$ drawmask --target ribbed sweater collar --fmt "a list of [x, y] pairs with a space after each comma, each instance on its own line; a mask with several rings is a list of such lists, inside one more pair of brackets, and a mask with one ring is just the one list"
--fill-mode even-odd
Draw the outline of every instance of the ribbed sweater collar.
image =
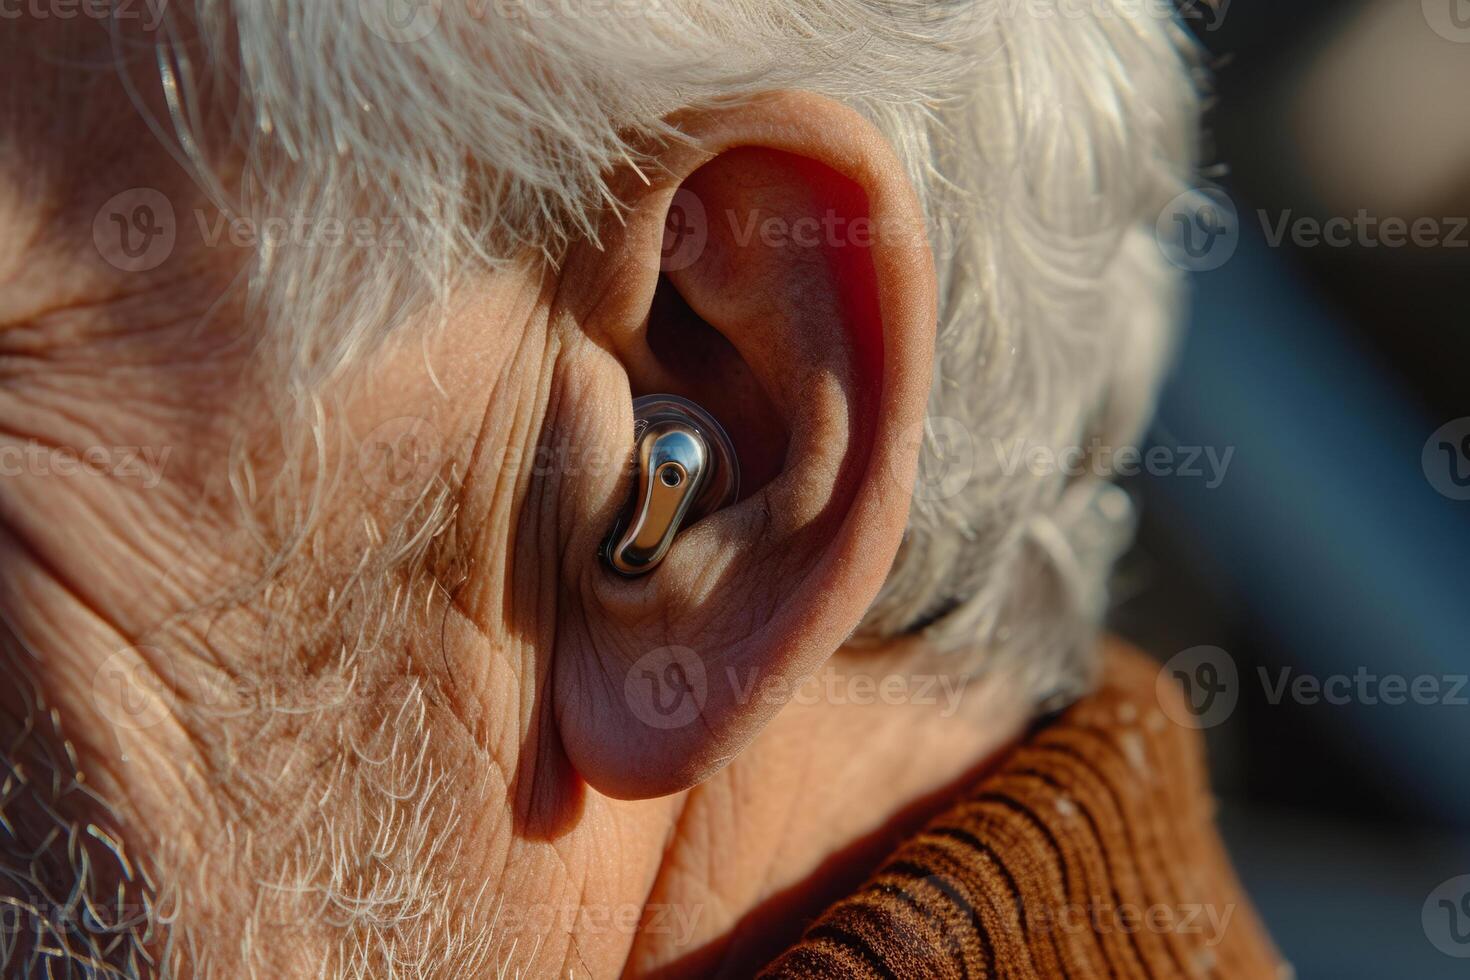
[[991, 978], [1201, 977], [1274, 979], [1288, 974], [1231, 868], [1216, 830], [1200, 735], [1172, 720], [1189, 718], [1178, 691], [1160, 680], [1157, 665], [1139, 654], [1116, 647], [1107, 653], [1101, 689], [1050, 722], [1039, 726], [954, 806], [896, 849], [871, 879], [812, 923], [800, 942], [770, 965], [763, 976], [785, 978]]

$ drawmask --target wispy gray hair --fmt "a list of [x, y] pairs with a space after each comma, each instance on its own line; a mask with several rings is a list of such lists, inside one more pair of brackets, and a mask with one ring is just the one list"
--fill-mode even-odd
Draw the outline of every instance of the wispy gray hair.
[[[571, 239], [595, 236], [602, 210], [614, 205], [607, 178], [658, 137], [674, 138], [663, 121], [672, 111], [778, 88], [818, 92], [852, 106], [888, 136], [919, 193], [939, 267], [940, 309], [930, 420], [910, 526], [894, 568], [859, 632], [862, 639], [922, 631], [938, 648], [986, 650], [980, 669], [1006, 668], [1039, 703], [1071, 698], [1085, 687], [1109, 566], [1130, 530], [1129, 506], [1099, 481], [1015, 469], [1016, 447], [1126, 446], [1147, 418], [1170, 340], [1176, 281], [1153, 241], [1154, 216], [1191, 180], [1200, 85], [1191, 43], [1164, 6], [1119, 0], [639, 0], [451, 0], [421, 8], [404, 0], [198, 0], [188, 30], [206, 45], [163, 45], [159, 53], [180, 145], [222, 205], [247, 216], [368, 214], [412, 230], [412, 253], [275, 246], [260, 249], [249, 283], [288, 374], [304, 389], [382, 339], [407, 308], [447, 296], [459, 276], [531, 247], [555, 260]], [[214, 117], [224, 73], [239, 82], [242, 109], [222, 145], [199, 122]], [[235, 158], [247, 157], [234, 187], [213, 181], [215, 153]]]

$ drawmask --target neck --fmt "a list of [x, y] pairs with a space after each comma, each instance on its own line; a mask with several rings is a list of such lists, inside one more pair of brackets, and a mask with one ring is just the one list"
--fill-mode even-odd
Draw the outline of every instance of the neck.
[[[670, 976], [749, 975], [797, 938], [803, 923], [862, 882], [896, 844], [949, 804], [954, 793], [977, 780], [996, 755], [1022, 732], [1028, 715], [995, 684], [967, 683], [940, 661], [905, 644], [883, 649], [840, 652], [817, 678], [803, 686], [764, 734], [736, 762], [684, 797], [649, 902], [645, 925], [630, 954], [629, 972]], [[648, 927], [658, 916], [665, 929]], [[670, 934], [683, 923], [685, 934]]]

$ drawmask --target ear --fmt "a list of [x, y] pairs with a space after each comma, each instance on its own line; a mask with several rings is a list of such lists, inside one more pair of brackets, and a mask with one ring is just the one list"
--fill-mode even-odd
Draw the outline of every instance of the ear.
[[936, 318], [935, 278], [921, 210], [896, 155], [875, 128], [847, 108], [813, 95], [777, 94], [675, 120], [691, 141], [662, 149], [656, 167], [627, 177], [621, 197], [629, 209], [605, 229], [600, 244], [578, 243], [567, 260], [558, 293], [561, 317], [597, 343], [598, 356], [579, 358], [579, 388], [609, 402], [563, 415], [561, 438], [625, 459], [632, 449], [631, 398], [663, 391], [694, 399], [715, 415], [730, 433], [742, 465], [742, 500], [682, 530], [660, 567], [640, 579], [621, 578], [602, 564], [597, 549], [630, 494], [627, 469], [577, 475], [562, 485], [573, 528], [563, 558], [553, 679], [557, 721], [569, 760], [593, 787], [613, 797], [646, 798], [688, 789], [735, 756], [852, 632], [885, 579], [905, 529], [930, 379]]

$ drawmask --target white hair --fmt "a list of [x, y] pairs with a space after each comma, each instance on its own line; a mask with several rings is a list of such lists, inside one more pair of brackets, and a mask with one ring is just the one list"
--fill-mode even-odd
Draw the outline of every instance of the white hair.
[[[238, 186], [207, 184], [223, 205], [242, 215], [369, 215], [411, 230], [412, 262], [398, 249], [261, 248], [249, 286], [301, 391], [383, 337], [412, 305], [447, 296], [458, 276], [531, 246], [555, 260], [570, 239], [595, 236], [600, 210], [613, 204], [607, 177], [651, 137], [671, 136], [662, 120], [674, 110], [772, 89], [799, 89], [834, 97], [869, 118], [891, 141], [924, 204], [938, 265], [940, 300], [931, 426], [910, 525], [899, 557], [859, 636], [878, 639], [921, 629], [937, 648], [986, 650], [980, 670], [1005, 666], [1039, 704], [1076, 695], [1085, 687], [1109, 566], [1130, 529], [1129, 507], [1099, 480], [1015, 468], [1016, 452], [1026, 447], [1122, 446], [1136, 437], [1151, 407], [1173, 320], [1175, 280], [1153, 240], [1154, 216], [1190, 181], [1200, 90], [1192, 44], [1164, 5], [1107, 0], [449, 0], [418, 10], [406, 0], [197, 0], [195, 28], [207, 50], [166, 44], [159, 57], [181, 146], [207, 181], [212, 152], [247, 156]], [[215, 110], [200, 93], [233, 90], [207, 83], [227, 72], [244, 102], [224, 146], [211, 147], [199, 123]]]

